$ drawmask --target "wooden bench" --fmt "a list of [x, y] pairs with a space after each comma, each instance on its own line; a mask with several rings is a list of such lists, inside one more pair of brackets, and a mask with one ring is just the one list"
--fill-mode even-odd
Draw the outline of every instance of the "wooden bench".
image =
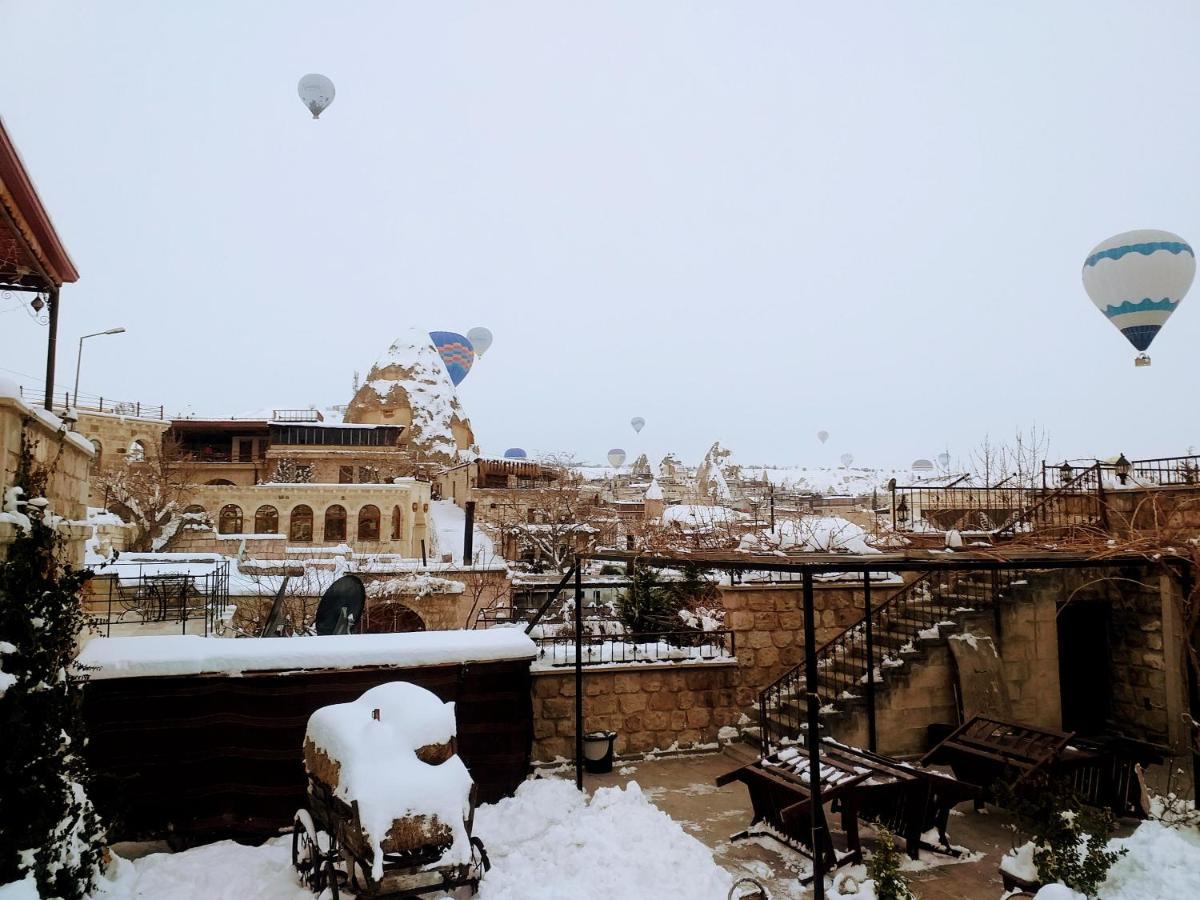
[[[825, 739], [821, 743], [821, 802], [830, 802], [839, 813], [848, 850], [840, 856], [834, 849], [823, 810], [812, 810], [807, 750], [797, 747], [788, 748], [731, 771], [716, 780], [719, 787], [738, 779], [748, 786], [754, 815], [749, 828], [731, 839], [781, 834], [811, 854], [820, 853], [827, 873], [841, 864], [862, 862], [859, 819], [879, 821], [904, 839], [909, 856], [918, 859], [920, 847], [952, 853], [946, 831], [950, 810], [959, 802], [977, 797], [979, 789], [949, 776]], [[921, 835], [932, 827], [937, 829], [941, 846], [921, 843]], [[820, 847], [813, 848], [812, 828], [814, 814], [817, 818]], [[776, 832], [752, 830], [760, 822], [767, 822]]]

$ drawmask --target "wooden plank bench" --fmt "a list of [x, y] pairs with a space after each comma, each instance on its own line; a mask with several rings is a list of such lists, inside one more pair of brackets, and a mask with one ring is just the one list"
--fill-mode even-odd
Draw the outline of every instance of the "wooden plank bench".
[[[949, 776], [824, 739], [821, 746], [821, 800], [839, 810], [847, 848], [842, 856], [835, 852], [823, 810], [812, 810], [807, 751], [794, 746], [731, 771], [716, 780], [719, 787], [738, 779], [748, 786], [754, 812], [750, 828], [733, 836], [733, 840], [754, 836], [778, 836], [771, 832], [754, 830], [754, 825], [764, 821], [810, 854], [820, 852], [827, 872], [842, 864], [862, 862], [859, 819], [878, 820], [904, 838], [908, 855], [918, 859], [920, 847], [953, 853], [945, 832], [950, 810], [959, 802], [976, 797], [979, 789]], [[943, 846], [921, 844], [921, 834], [936, 827]], [[818, 816], [820, 848], [812, 848], [813, 815]]]

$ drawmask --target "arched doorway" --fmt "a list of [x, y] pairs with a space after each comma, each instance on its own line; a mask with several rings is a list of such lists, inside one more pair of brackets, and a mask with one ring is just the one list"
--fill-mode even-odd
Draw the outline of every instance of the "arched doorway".
[[421, 632], [426, 630], [425, 623], [416, 612], [399, 602], [385, 602], [368, 605], [364, 618], [363, 629], [364, 633], [398, 633]]

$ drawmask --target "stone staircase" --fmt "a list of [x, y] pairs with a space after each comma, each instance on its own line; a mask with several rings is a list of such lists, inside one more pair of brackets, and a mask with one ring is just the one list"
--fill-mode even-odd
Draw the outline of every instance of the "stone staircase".
[[[904, 723], [911, 732], [921, 731], [932, 721], [954, 721], [954, 702], [947, 639], [976, 625], [990, 625], [1001, 604], [1012, 599], [1027, 582], [1026, 573], [1011, 571], [984, 572], [935, 572], [924, 575], [872, 610], [871, 621], [876, 717], [889, 710], [912, 721]], [[867, 741], [867, 664], [866, 622], [864, 618], [818, 648], [818, 671], [815, 689], [821, 705], [820, 721], [823, 732], [846, 743], [862, 747]], [[765, 749], [801, 739], [807, 730], [807, 687], [803, 664], [782, 676], [760, 693], [757, 724], [743, 727], [743, 738]]]

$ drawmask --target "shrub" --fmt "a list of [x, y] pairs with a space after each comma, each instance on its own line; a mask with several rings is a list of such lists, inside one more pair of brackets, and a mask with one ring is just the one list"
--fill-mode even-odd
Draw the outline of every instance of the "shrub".
[[887, 828], [877, 824], [877, 840], [875, 849], [867, 865], [867, 875], [875, 884], [875, 893], [878, 900], [909, 900], [912, 896], [905, 880], [900, 872], [901, 856], [895, 845], [894, 836]]

